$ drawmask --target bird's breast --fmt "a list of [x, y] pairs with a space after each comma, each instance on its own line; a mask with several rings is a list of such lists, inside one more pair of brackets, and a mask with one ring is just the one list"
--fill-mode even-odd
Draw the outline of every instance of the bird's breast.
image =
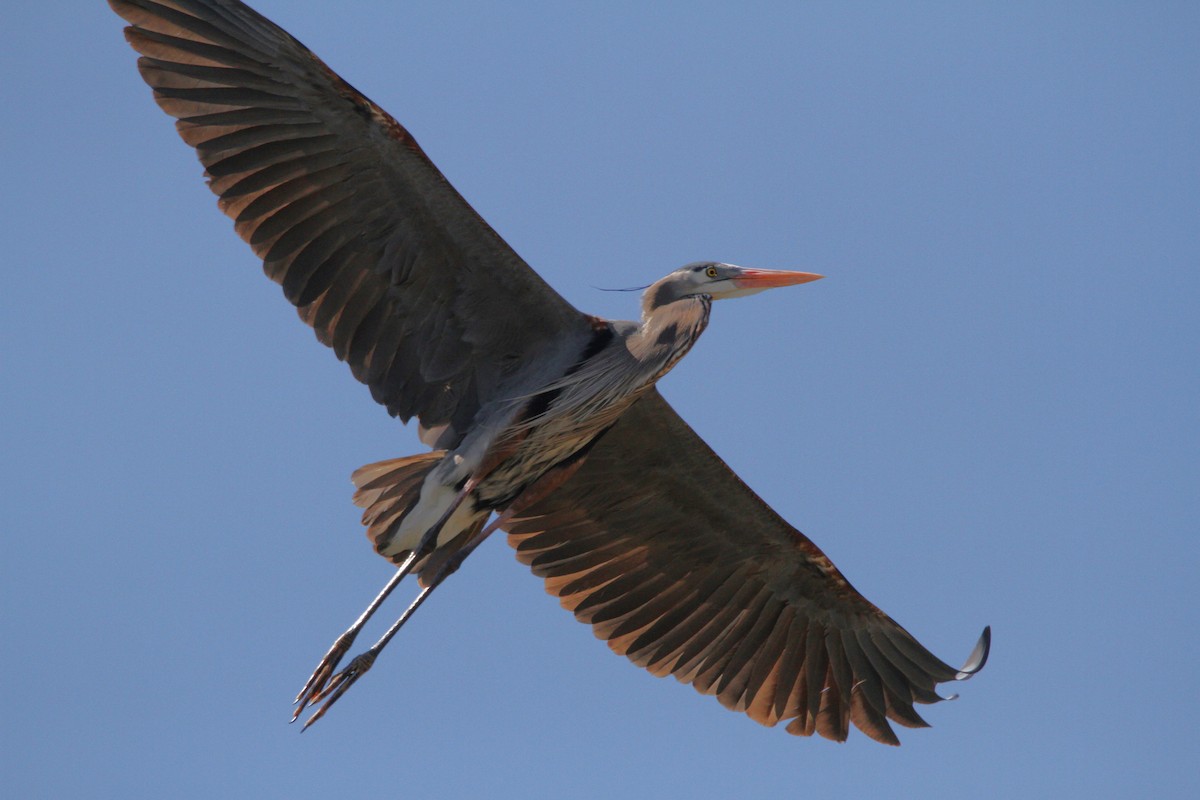
[[558, 378], [528, 395], [489, 449], [487, 474], [476, 491], [480, 504], [500, 508], [513, 500], [523, 489], [548, 471], [586, 449], [687, 353], [707, 325], [711, 300], [708, 296], [694, 296], [658, 309], [639, 326], [618, 326], [593, 317], [593, 335], [575, 362]]

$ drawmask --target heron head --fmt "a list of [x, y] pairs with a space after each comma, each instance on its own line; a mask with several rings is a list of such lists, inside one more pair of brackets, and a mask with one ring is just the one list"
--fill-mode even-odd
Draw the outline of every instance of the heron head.
[[643, 308], [645, 313], [685, 297], [708, 294], [714, 300], [747, 296], [767, 289], [804, 283], [821, 279], [822, 275], [803, 272], [744, 268], [720, 262], [696, 262], [684, 266], [648, 287], [644, 295]]

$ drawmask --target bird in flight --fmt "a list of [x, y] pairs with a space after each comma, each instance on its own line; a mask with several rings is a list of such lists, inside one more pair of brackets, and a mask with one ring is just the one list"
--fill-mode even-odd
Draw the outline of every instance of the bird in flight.
[[[644, 290], [640, 321], [612, 321], [578, 312], [539, 277], [458, 194], [402, 125], [343, 80], [294, 37], [238, 0], [108, 0], [123, 19], [143, 78], [185, 142], [195, 148], [219, 205], [306, 323], [394, 417], [419, 420], [420, 438], [432, 451], [364, 466], [352, 474], [369, 540], [398, 570], [379, 595], [324, 656], [296, 700], [295, 720], [307, 707], [317, 707], [304, 728], [319, 719], [370, 666], [411, 614], [493, 531], [500, 530], [548, 591], [616, 652], [658, 676], [671, 675], [766, 726], [784, 722], [791, 734], [846, 740], [851, 723], [878, 742], [899, 744], [891, 725], [926, 727], [913, 705], [939, 702], [936, 684], [966, 679], [984, 667], [991, 642], [988, 627], [962, 668], [952, 668], [853, 588], [821, 550], [749, 489], [664, 400], [654, 385], [689, 350], [708, 323], [712, 302], [819, 279], [821, 275], [702, 262], [678, 268]], [[403, 578], [412, 573], [420, 586], [416, 598], [379, 641], [335, 672], [361, 628]]]

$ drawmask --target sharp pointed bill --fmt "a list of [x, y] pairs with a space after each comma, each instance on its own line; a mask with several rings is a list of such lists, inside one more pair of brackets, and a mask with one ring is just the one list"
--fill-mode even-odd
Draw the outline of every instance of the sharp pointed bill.
[[740, 269], [740, 276], [730, 279], [740, 289], [767, 289], [801, 284], [821, 279], [823, 275], [812, 273], [778, 270], [756, 269]]
[[[689, 263], [645, 288], [639, 321], [608, 320], [583, 314], [558, 295], [482, 220], [433, 165], [406, 129], [279, 27], [237, 0], [108, 0], [122, 18], [142, 76], [186, 143], [195, 148], [219, 205], [315, 334], [392, 415], [419, 421], [420, 438], [432, 451], [368, 465], [352, 475], [366, 533], [376, 552], [399, 566], [392, 580], [319, 662], [297, 699], [296, 714], [321, 703], [305, 727], [322, 716], [364, 674], [400, 627], [477, 546], [499, 529], [552, 595], [618, 653], [660, 676], [670, 674], [766, 726], [785, 722], [788, 733], [844, 740], [852, 724], [879, 742], [899, 744], [888, 721], [913, 728], [925, 725], [912, 704], [938, 702], [937, 684], [965, 679], [983, 667], [991, 643], [988, 629], [961, 670], [949, 666], [855, 590], [818, 547], [756, 496], [662, 399], [655, 386], [707, 328], [713, 302], [818, 280], [814, 273], [744, 268], [718, 262]], [[423, 587], [415, 600], [376, 644], [335, 673], [362, 627], [410, 572]]]

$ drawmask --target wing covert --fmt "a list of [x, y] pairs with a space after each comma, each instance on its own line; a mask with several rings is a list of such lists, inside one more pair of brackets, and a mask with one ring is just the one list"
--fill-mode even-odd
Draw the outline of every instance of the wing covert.
[[760, 500], [653, 390], [631, 408], [593, 448], [583, 466], [557, 491], [508, 524], [509, 540], [519, 559], [545, 580], [547, 590], [617, 652], [660, 677], [669, 674], [767, 726], [786, 720], [789, 733], [845, 740], [850, 722], [881, 743], [899, 744], [888, 720], [907, 727], [926, 727], [913, 704], [937, 702], [936, 684], [967, 677], [983, 667], [991, 634], [988, 630], [961, 671], [946, 664], [854, 589], [818, 547]]
[[264, 268], [316, 333], [391, 412], [405, 420], [417, 415], [426, 429], [450, 425], [449, 443], [512, 372], [555, 343], [587, 339], [587, 320], [532, 271], [451, 186], [400, 124], [353, 88], [288, 33], [236, 0], [110, 0], [110, 6], [130, 23], [125, 36], [140, 54], [139, 69], [161, 107], [176, 120], [180, 136], [196, 149], [221, 209], [234, 220], [236, 231], [264, 261]]

